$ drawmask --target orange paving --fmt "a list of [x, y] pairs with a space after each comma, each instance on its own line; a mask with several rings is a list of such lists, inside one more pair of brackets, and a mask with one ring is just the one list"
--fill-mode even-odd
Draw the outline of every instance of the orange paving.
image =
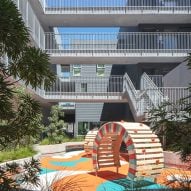
[[[43, 168], [47, 168], [53, 170], [58, 170], [85, 171], [90, 171], [90, 173], [77, 175], [72, 175], [64, 178], [54, 184], [54, 191], [58, 191], [62, 189], [62, 184], [66, 188], [62, 190], [73, 191], [92, 191], [96, 190], [97, 186], [103, 183], [108, 180], [112, 180], [117, 179], [124, 178], [127, 176], [128, 168], [128, 164], [123, 165], [119, 168], [119, 172], [117, 175], [116, 170], [116, 168], [114, 167], [103, 168], [99, 170], [98, 175], [99, 176], [95, 176], [95, 175], [92, 163], [91, 156], [88, 156], [89, 160], [84, 162], [79, 162], [76, 166], [70, 167], [68, 167], [56, 166], [50, 163], [51, 162], [55, 161], [56, 162], [68, 162], [74, 160], [78, 160], [82, 157], [87, 157], [85, 153], [78, 154], [80, 155], [69, 157], [71, 158], [61, 158], [43, 157], [41, 160], [41, 167]], [[157, 176], [156, 182], [160, 184], [168, 185], [167, 184], [166, 176], [176, 174], [183, 174], [191, 177], [191, 171], [187, 171], [178, 169], [166, 169], [166, 167], [158, 177]], [[172, 187], [177, 187], [179, 183], [174, 184], [170, 185]]]
[[[47, 157], [43, 157], [40, 162], [41, 162], [41, 167], [43, 168], [47, 168], [53, 170], [69, 170], [74, 171], [72, 170], [79, 171], [94, 171], [92, 163], [92, 159], [90, 155], [87, 156], [85, 153], [82, 153], [76, 156], [73, 156], [69, 158], [52, 158], [51, 156]], [[69, 167], [57, 166], [50, 163], [51, 162], [69, 162], [74, 160], [78, 160], [82, 157], [84, 157], [89, 159], [88, 161], [82, 162], [77, 163], [77, 165], [73, 167]], [[126, 173], [128, 169], [128, 165], [123, 165], [120, 169], [123, 174], [128, 174]], [[111, 167], [107, 167], [109, 168], [103, 168], [106, 170], [112, 170], [115, 168]]]

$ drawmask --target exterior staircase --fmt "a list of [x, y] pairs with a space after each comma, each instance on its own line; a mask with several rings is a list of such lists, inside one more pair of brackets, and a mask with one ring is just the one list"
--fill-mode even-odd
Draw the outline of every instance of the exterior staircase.
[[164, 97], [161, 91], [149, 77], [146, 73], [143, 74], [141, 78], [141, 85], [140, 90], [136, 90], [132, 82], [127, 73], [124, 75], [123, 86], [123, 92], [124, 96], [127, 96], [128, 98], [129, 105], [132, 112], [134, 118], [136, 122], [140, 122], [144, 120], [145, 118], [146, 112], [150, 109], [159, 105], [164, 101]]

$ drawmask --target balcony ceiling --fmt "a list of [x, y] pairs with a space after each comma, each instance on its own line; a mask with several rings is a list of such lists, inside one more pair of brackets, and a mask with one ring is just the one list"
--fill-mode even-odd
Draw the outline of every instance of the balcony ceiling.
[[44, 14], [43, 10], [38, 0], [30, 0], [30, 2], [40, 21], [45, 30], [46, 31], [50, 31], [51, 26], [52, 27], [62, 27], [60, 26], [71, 27], [73, 26], [78, 27], [110, 27], [131, 26], [135, 26], [141, 23], [142, 24], [146, 23], [149, 24], [157, 23], [158, 24], [167, 24], [172, 23], [170, 24], [183, 23], [190, 23], [191, 18], [191, 14], [176, 14], [168, 13], [170, 14], [163, 13], [157, 14], [153, 12], [152, 14], [147, 13], [143, 14], [131, 14], [93, 14]]
[[50, 59], [52, 64], [72, 64], [76, 63], [81, 64], [129, 64], [148, 63], [181, 63], [184, 59], [185, 61], [185, 57], [173, 56], [174, 57], [162, 56], [138, 57], [123, 57], [119, 56], [111, 57], [105, 56], [100, 57], [84, 56], [85, 57], [79, 56], [70, 56], [72, 57], [63, 56], [65, 57], [61, 56], [51, 55]]

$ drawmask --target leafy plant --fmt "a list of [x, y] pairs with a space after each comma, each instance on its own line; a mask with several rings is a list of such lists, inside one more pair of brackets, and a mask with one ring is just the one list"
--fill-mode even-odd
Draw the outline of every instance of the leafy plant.
[[32, 144], [34, 139], [39, 137], [39, 136], [43, 129], [41, 109], [39, 103], [33, 99], [31, 97], [29, 94], [23, 93], [15, 90], [14, 99], [14, 117], [13, 117], [8, 120], [1, 121], [0, 126], [0, 131], [1, 135], [0, 140], [1, 145], [0, 146], [1, 150], [5, 149], [6, 148], [15, 148], [19, 146], [24, 146]]
[[163, 183], [171, 188], [175, 190], [175, 189], [181, 191], [190, 191], [191, 189], [191, 176], [189, 172], [188, 174], [188, 171], [180, 169], [180, 170], [175, 171], [171, 172], [167, 172], [165, 176], [164, 177], [164, 181]]
[[49, 140], [51, 144], [54, 143], [61, 143], [66, 136], [64, 132], [65, 128], [65, 124], [63, 120], [64, 115], [64, 111], [63, 113], [62, 108], [57, 105], [55, 105], [51, 107], [50, 117], [48, 117], [48, 119], [50, 123], [46, 128], [46, 132]]
[[[165, 143], [165, 149], [167, 143], [168, 148], [173, 148], [174, 151], [176, 151], [180, 152], [182, 160], [184, 161], [188, 161], [190, 160], [191, 150], [191, 120], [189, 113], [185, 110], [184, 103], [181, 99], [180, 101], [175, 104], [171, 103], [164, 103], [156, 108], [153, 109], [149, 111], [149, 115], [148, 120], [151, 124], [152, 129], [161, 137], [162, 137], [163, 147]], [[179, 107], [181, 106], [182, 108]]]
[[4, 166], [2, 167], [0, 167], [0, 190], [2, 191], [6, 191], [10, 190], [14, 188], [19, 190], [20, 189], [22, 184], [28, 184], [39, 185], [39, 178], [38, 173], [40, 173], [40, 165], [39, 161], [33, 158], [28, 162], [24, 162], [24, 164], [23, 165], [19, 165], [16, 163], [8, 163]]
[[9, 59], [8, 65], [0, 59], [0, 129], [0, 149], [6, 148], [9, 143], [15, 144], [15, 140], [17, 145], [22, 143], [24, 137], [28, 137], [28, 143], [29, 145], [31, 135], [34, 138], [39, 132], [39, 122], [41, 118], [39, 110], [39, 104], [35, 101], [28, 95], [19, 96], [20, 101], [19, 106], [15, 105], [15, 95], [17, 98], [17, 93], [15, 93], [15, 86], [18, 86], [18, 81], [23, 80], [26, 86], [30, 84], [34, 88], [41, 87], [43, 84], [45, 87], [49, 87], [55, 78], [53, 73], [50, 68], [49, 56], [44, 52], [41, 49], [31, 46], [29, 32], [25, 25], [21, 15], [16, 6], [12, 0], [0, 0], [0, 11], [1, 15], [0, 20], [0, 58], [7, 55]]

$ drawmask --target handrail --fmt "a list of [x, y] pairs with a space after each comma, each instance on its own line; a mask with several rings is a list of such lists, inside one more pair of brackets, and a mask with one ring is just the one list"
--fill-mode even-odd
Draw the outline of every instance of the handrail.
[[163, 87], [163, 75], [148, 75], [150, 79], [154, 82], [157, 87]]
[[[133, 115], [136, 121], [141, 121], [143, 118], [145, 113], [149, 108], [156, 107], [164, 101], [164, 97], [169, 99], [167, 101], [172, 103], [176, 103], [176, 101], [182, 98], [187, 97], [190, 95], [188, 88], [184, 87], [156, 87], [154, 83], [150, 80], [146, 74], [142, 77], [142, 84], [144, 79], [144, 85], [142, 85], [141, 90], [137, 90], [133, 84], [129, 76], [126, 74], [123, 76], [95, 77], [90, 76], [86, 77], [72, 77], [65, 81], [61, 81], [58, 77], [56, 82], [52, 86], [49, 90], [44, 90], [44, 88], [38, 88], [35, 90], [29, 85], [26, 87], [31, 91], [36, 94], [40, 97], [45, 100], [60, 101], [58, 100], [66, 101], [70, 100], [83, 102], [88, 100], [101, 101], [126, 102], [128, 101]], [[81, 91], [80, 87], [82, 83], [87, 83], [88, 89]], [[191, 104], [191, 98], [186, 102]], [[18, 82], [24, 85], [23, 81]], [[127, 100], [125, 96], [127, 96]]]
[[143, 98], [138, 95], [140, 95], [136, 89], [135, 88], [130, 78], [127, 73], [124, 75], [123, 88], [123, 93], [126, 93], [128, 95], [129, 99], [128, 98], [130, 105], [132, 111], [133, 109], [132, 113], [136, 119], [141, 118], [139, 117], [143, 116], [144, 112], [143, 105], [144, 100]]
[[50, 53], [61, 53], [65, 54], [76, 53], [102, 53], [100, 54], [107, 53], [167, 53], [188, 53], [191, 48], [191, 44], [189, 43], [191, 40], [191, 32], [116, 32], [114, 33], [59, 33], [61, 34], [53, 33], [45, 33], [46, 39], [46, 50]]
[[170, 2], [170, 4], [168, 0], [141, 0], [143, 1], [137, 0], [108, 0], [110, 1], [102, 0], [70, 0], [39, 0], [43, 8], [45, 13], [52, 12], [60, 14], [65, 12], [70, 11], [73, 13], [78, 13], [86, 11], [90, 12], [99, 11], [105, 12], [110, 11], [116, 13], [121, 12], [125, 14], [128, 11], [158, 11], [156, 12], [165, 11], [186, 11], [188, 12], [191, 8], [191, 2], [187, 0], [182, 0], [177, 2], [176, 0]]
[[162, 103], [164, 99], [164, 97], [161, 91], [160, 90], [155, 84], [149, 77], [146, 73], [143, 73], [141, 77], [141, 84], [140, 89], [142, 90], [146, 90], [146, 94], [147, 94], [150, 100], [154, 106], [155, 107], [156, 107]]

